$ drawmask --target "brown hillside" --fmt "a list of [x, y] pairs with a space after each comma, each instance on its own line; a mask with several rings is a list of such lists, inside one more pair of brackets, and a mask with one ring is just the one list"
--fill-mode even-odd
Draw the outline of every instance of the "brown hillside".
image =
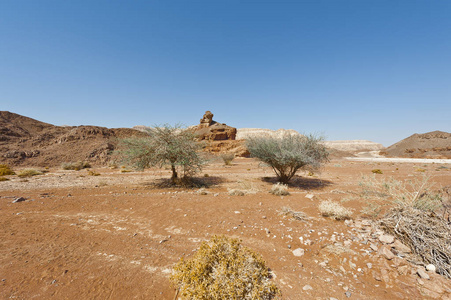
[[118, 138], [145, 135], [145, 133], [132, 129], [125, 128], [109, 129], [104, 127], [92, 126], [56, 126], [6, 111], [0, 111], [0, 163], [5, 163], [14, 166], [57, 166], [64, 162], [88, 161], [94, 165], [105, 165], [111, 158], [111, 152], [116, 148]]
[[451, 133], [440, 131], [434, 131], [422, 134], [414, 134], [411, 136], [394, 144], [381, 153], [391, 157], [427, 158], [451, 158]]

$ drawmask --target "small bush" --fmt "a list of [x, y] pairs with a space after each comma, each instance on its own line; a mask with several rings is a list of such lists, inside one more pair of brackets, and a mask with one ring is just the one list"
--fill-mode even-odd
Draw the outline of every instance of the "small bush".
[[10, 175], [14, 175], [15, 174], [14, 172], [8, 165], [0, 164], [0, 176]]
[[26, 177], [30, 177], [43, 174], [41, 173], [43, 172], [33, 169], [26, 169], [19, 171], [17, 174], [17, 176], [22, 178]]
[[206, 162], [203, 155], [200, 152], [202, 145], [197, 140], [193, 132], [178, 125], [173, 126], [166, 124], [161, 126], [157, 126], [147, 129], [148, 136], [144, 138], [127, 138], [120, 141], [116, 153], [126, 165], [131, 166], [139, 170], [142, 170], [149, 167], [156, 167], [163, 168], [168, 165], [172, 173], [171, 180], [173, 185], [183, 185], [193, 177], [196, 173], [201, 171]]
[[174, 266], [170, 279], [179, 289], [182, 296], [187, 299], [272, 299], [281, 293], [276, 285], [270, 281], [271, 276], [269, 270], [261, 256], [250, 249], [241, 245], [239, 240], [222, 236], [214, 236], [210, 241], [202, 243], [199, 249], [190, 260], [182, 260]]
[[277, 184], [274, 184], [269, 192], [270, 193], [274, 195], [281, 196], [289, 195], [290, 194], [288, 191], [288, 185], [279, 183], [275, 183]]
[[382, 170], [378, 169], [373, 169], [371, 172], [375, 174], [383, 174]]
[[332, 200], [329, 200], [325, 201], [321, 201], [319, 205], [319, 209], [322, 215], [326, 217], [331, 217], [336, 220], [341, 220], [348, 219], [350, 218], [352, 214], [352, 210], [344, 207], [340, 204], [336, 202], [330, 201]]
[[287, 134], [279, 138], [268, 136], [247, 138], [246, 145], [252, 157], [255, 157], [271, 167], [276, 174], [278, 181], [287, 184], [299, 170], [316, 171], [325, 163], [329, 161], [329, 154], [325, 146], [321, 143], [322, 138], [311, 135], [302, 136]]
[[7, 181], [11, 179], [4, 177], [0, 177], [0, 182], [3, 181]]
[[226, 154], [221, 154], [220, 157], [222, 158], [225, 165], [231, 165], [234, 158], [235, 158], [235, 154], [233, 153], [224, 153]]
[[61, 168], [65, 170], [81, 170], [85, 168], [90, 168], [91, 166], [89, 162], [85, 162], [79, 161], [80, 162], [76, 162], [62, 163]]
[[422, 168], [418, 168], [414, 171], [419, 172], [426, 172], [426, 170]]
[[98, 173], [95, 171], [89, 170], [88, 173], [89, 176], [100, 176], [100, 173]]

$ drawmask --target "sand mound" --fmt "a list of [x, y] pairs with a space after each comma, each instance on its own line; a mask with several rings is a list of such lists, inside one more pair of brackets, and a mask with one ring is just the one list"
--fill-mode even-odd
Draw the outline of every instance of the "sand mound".
[[381, 153], [390, 157], [428, 158], [451, 158], [451, 133], [440, 131], [435, 131], [422, 134], [415, 134], [394, 144]]
[[105, 165], [111, 158], [111, 153], [116, 147], [119, 138], [141, 135], [146, 135], [138, 130], [125, 128], [111, 129], [95, 126], [56, 126], [6, 111], [0, 111], [0, 163], [5, 163], [12, 166], [57, 166], [64, 162], [88, 161], [95, 165]]

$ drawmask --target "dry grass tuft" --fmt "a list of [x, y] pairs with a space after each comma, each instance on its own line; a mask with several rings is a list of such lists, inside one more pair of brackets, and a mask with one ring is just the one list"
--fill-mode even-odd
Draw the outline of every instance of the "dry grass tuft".
[[85, 168], [90, 168], [91, 166], [89, 162], [85, 162], [79, 161], [80, 162], [76, 162], [62, 163], [61, 168], [64, 170], [81, 170]]
[[280, 214], [296, 219], [294, 220], [305, 221], [309, 219], [309, 217], [303, 212], [299, 211], [295, 211], [293, 210], [289, 207], [283, 206], [280, 212]]
[[369, 201], [369, 205], [362, 212], [375, 217], [385, 208], [406, 208], [410, 207], [425, 211], [436, 211], [442, 207], [442, 197], [440, 192], [433, 192], [433, 185], [429, 183], [429, 176], [424, 176], [420, 179], [414, 179], [403, 181], [399, 181], [392, 178], [385, 180], [378, 180], [374, 177], [366, 177], [364, 176], [359, 184], [361, 187], [361, 196]]
[[340, 204], [336, 202], [330, 200], [326, 200], [319, 203], [319, 209], [321, 214], [326, 217], [330, 217], [336, 220], [341, 220], [350, 219], [352, 214], [352, 210], [344, 207]]
[[0, 182], [3, 181], [7, 181], [11, 179], [4, 177], [0, 177]]
[[42, 175], [42, 172], [35, 169], [26, 169], [19, 171], [17, 174], [17, 176], [22, 178], [26, 177], [30, 177], [40, 175]]
[[288, 185], [280, 183], [275, 183], [277, 184], [274, 184], [269, 192], [270, 193], [274, 195], [281, 196], [289, 195], [290, 194], [288, 191]]
[[241, 245], [239, 240], [223, 236], [214, 236], [210, 241], [202, 243], [199, 249], [190, 260], [182, 260], [175, 265], [170, 279], [176, 285], [183, 299], [272, 299], [281, 293], [276, 285], [270, 281], [271, 276], [269, 270], [261, 256], [247, 247]]
[[91, 176], [99, 176], [102, 174], [95, 172], [97, 171], [88, 170], [88, 175]]
[[244, 181], [239, 181], [239, 188], [229, 189], [228, 190], [229, 195], [234, 196], [243, 196], [249, 194], [255, 194], [258, 192], [258, 188], [257, 190], [252, 183]]
[[0, 176], [10, 175], [14, 175], [15, 174], [14, 172], [8, 165], [0, 164]]
[[231, 196], [245, 196], [247, 193], [247, 191], [239, 189], [228, 189], [228, 194]]

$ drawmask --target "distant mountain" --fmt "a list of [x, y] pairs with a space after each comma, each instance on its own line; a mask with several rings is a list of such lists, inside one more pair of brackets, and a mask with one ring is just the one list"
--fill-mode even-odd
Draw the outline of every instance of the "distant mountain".
[[382, 154], [392, 157], [400, 157], [423, 158], [451, 158], [451, 133], [440, 131], [431, 132], [420, 134], [414, 134], [390, 146], [383, 151]]

